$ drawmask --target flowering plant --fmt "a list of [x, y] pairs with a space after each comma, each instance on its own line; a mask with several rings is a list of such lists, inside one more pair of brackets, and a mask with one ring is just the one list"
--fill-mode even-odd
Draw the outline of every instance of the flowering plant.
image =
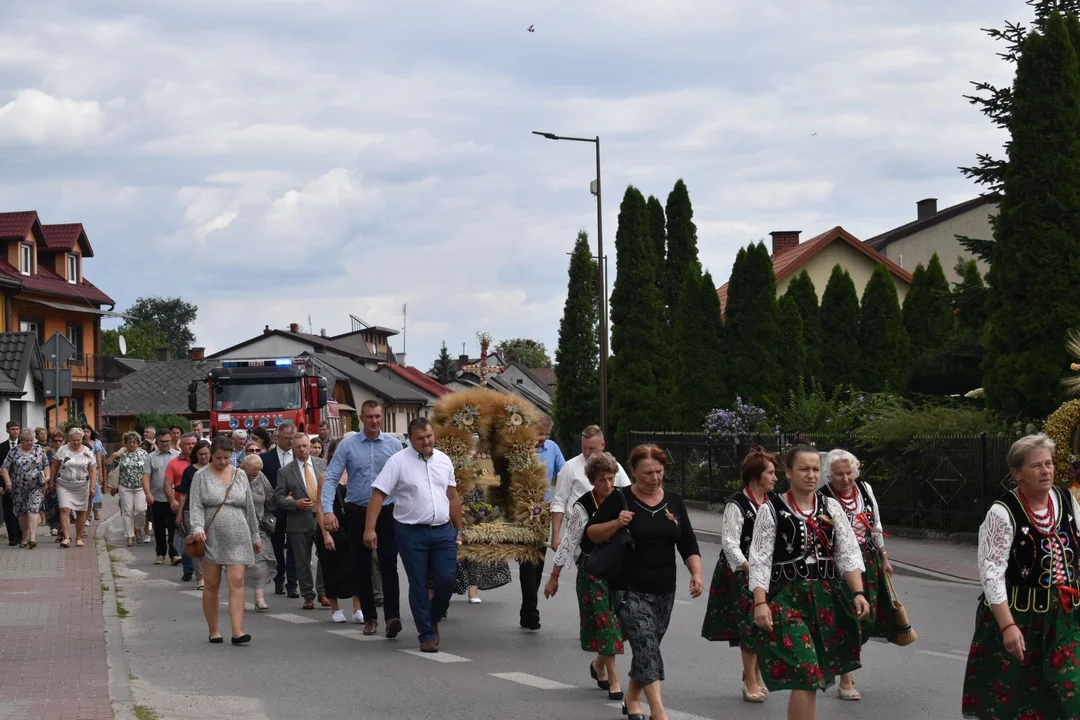
[[733, 439], [748, 436], [754, 433], [766, 421], [766, 411], [737, 397], [733, 408], [729, 409], [718, 408], [710, 412], [706, 418], [704, 427], [706, 435], [711, 439]]
[[501, 512], [488, 503], [482, 502], [470, 503], [467, 507], [467, 511], [473, 523], [483, 523], [492, 522], [501, 518]]

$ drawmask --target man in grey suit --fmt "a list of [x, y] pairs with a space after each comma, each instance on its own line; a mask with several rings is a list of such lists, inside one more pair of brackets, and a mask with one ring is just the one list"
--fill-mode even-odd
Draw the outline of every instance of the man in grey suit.
[[316, 589], [311, 570], [312, 550], [317, 530], [315, 504], [318, 499], [317, 489], [319, 476], [326, 470], [326, 463], [322, 459], [312, 456], [310, 438], [304, 433], [298, 433], [292, 443], [293, 460], [279, 471], [275, 491], [275, 497], [279, 506], [286, 510], [286, 532], [294, 556], [301, 594], [304, 599], [303, 610], [314, 609]]

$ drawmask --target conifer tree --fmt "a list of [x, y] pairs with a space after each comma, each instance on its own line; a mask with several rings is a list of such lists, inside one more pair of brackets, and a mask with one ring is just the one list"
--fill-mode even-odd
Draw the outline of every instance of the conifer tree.
[[827, 394], [846, 386], [858, 384], [859, 354], [859, 325], [860, 309], [858, 296], [852, 278], [838, 263], [833, 269], [823, 294], [820, 309], [820, 323], [823, 342], [821, 384]]
[[665, 301], [671, 317], [677, 316], [677, 305], [687, 271], [691, 268], [700, 282], [701, 268], [698, 256], [696, 226], [693, 222], [693, 211], [687, 188], [683, 180], [678, 179], [668, 197], [665, 212], [667, 224], [666, 228], [667, 250], [661, 282], [665, 293]]
[[[657, 269], [657, 276], [662, 278], [666, 255], [666, 220], [663, 206], [659, 199], [651, 195], [647, 199], [653, 254], [653, 261]], [[669, 315], [669, 323], [671, 319]]]
[[686, 272], [677, 304], [677, 314], [674, 321], [673, 334], [679, 352], [676, 356], [674, 430], [691, 431], [700, 429], [706, 413], [712, 408], [702, 406], [702, 386], [706, 376], [708, 363], [703, 333], [706, 320], [701, 296], [702, 286], [701, 278], [691, 268]]
[[[705, 271], [701, 281], [701, 297], [703, 325], [700, 331], [703, 345], [703, 356], [706, 370], [700, 391], [706, 413], [714, 408], [726, 406], [735, 397], [727, 392], [725, 381], [725, 370], [727, 363], [725, 332], [719, 298], [711, 273]], [[703, 414], [693, 429], [698, 430], [704, 421]]]
[[919, 264], [913, 274], [913, 279], [903, 305], [903, 323], [909, 337], [913, 354], [916, 359], [931, 351], [942, 347], [955, 330], [955, 321], [951, 305], [951, 292], [938, 256], [935, 252], [926, 268]]
[[1058, 14], [1048, 16], [1043, 32], [1032, 32], [1021, 41], [1007, 125], [1011, 135], [999, 214], [995, 219], [993, 258], [988, 276], [986, 355], [984, 366], [984, 385], [988, 406], [1009, 418], [1044, 418], [1062, 399], [1060, 379], [1070, 363], [1064, 344], [1068, 330], [1076, 326], [1080, 311], [1080, 298], [1073, 288], [1080, 266], [1080, 185], [1080, 71], [1070, 26], [1076, 27], [1075, 18], [1068, 22]]
[[775, 406], [779, 402], [783, 393], [783, 380], [781, 367], [786, 349], [782, 344], [777, 319], [776, 283], [768, 251], [763, 242], [739, 249], [729, 282], [725, 312], [725, 355], [728, 359], [726, 376], [728, 391], [744, 399]]
[[910, 360], [910, 343], [904, 326], [895, 283], [886, 265], [878, 264], [864, 290], [859, 325], [859, 388], [869, 392], [903, 392], [906, 388], [911, 367]]
[[790, 294], [786, 294], [778, 301], [778, 321], [784, 353], [781, 369], [784, 382], [783, 387], [790, 390], [810, 381], [806, 374], [807, 345], [805, 338], [802, 317], [798, 304]]
[[453, 360], [449, 354], [445, 341], [443, 341], [441, 347], [439, 355], [429, 373], [437, 381], [442, 384], [450, 383], [453, 380], [454, 368]]
[[799, 309], [802, 324], [804, 347], [802, 374], [808, 388], [812, 385], [812, 381], [822, 382], [822, 359], [823, 345], [821, 331], [819, 301], [815, 286], [806, 269], [791, 280], [785, 293], [785, 297], [790, 297]]
[[559, 331], [559, 338], [555, 356], [556, 387], [553, 413], [554, 429], [557, 441], [568, 450], [573, 446], [574, 436], [587, 426], [597, 423], [599, 416], [599, 385], [598, 381], [599, 339], [598, 332], [599, 312], [596, 288], [597, 266], [592, 256], [587, 233], [583, 229], [578, 234], [570, 259], [568, 289]]

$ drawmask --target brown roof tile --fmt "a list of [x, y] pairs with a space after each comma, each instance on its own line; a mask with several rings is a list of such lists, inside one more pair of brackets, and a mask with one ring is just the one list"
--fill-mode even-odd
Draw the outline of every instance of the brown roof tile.
[[34, 223], [38, 218], [36, 211], [22, 211], [18, 212], [12, 212], [0, 213], [0, 240], [17, 239], [24, 239], [30, 232]]
[[441, 384], [433, 378], [414, 367], [388, 363], [381, 364], [390, 371], [434, 396], [439, 397], [449, 394], [453, 391]]
[[44, 224], [40, 226], [44, 237], [47, 251], [70, 251], [78, 243], [81, 248], [84, 257], [93, 257], [93, 252], [83, 226], [81, 223], [70, 223], [66, 224]]

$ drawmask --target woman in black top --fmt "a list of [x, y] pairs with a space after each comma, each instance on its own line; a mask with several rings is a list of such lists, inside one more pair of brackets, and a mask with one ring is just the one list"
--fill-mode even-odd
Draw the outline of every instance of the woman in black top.
[[[675, 597], [677, 568], [674, 555], [677, 549], [691, 573], [690, 594], [695, 598], [701, 595], [703, 588], [700, 552], [683, 500], [677, 495], [664, 489], [663, 480], [667, 456], [658, 446], [649, 444], [635, 447], [629, 461], [633, 483], [629, 488], [617, 489], [604, 501], [590, 522], [586, 532], [593, 543], [607, 542], [620, 528], [627, 527], [634, 540], [633, 560], [627, 564], [622, 578], [611, 585], [621, 599], [618, 611], [623, 630], [632, 652], [630, 679], [624, 710], [631, 720], [643, 720], [641, 694], [644, 690], [653, 720], [668, 720], [661, 699], [661, 683], [664, 679], [664, 668], [659, 646], [667, 629]], [[622, 492], [628, 510], [623, 510]]]

